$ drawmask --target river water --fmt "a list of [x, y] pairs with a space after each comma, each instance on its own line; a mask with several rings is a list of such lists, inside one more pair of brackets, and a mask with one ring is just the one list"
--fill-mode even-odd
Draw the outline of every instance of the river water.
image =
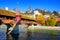
[[6, 26], [5, 28], [3, 27], [1, 28], [0, 29], [0, 40], [60, 40], [60, 33], [54, 34], [48, 34], [46, 31], [45, 34], [42, 30], [42, 32], [27, 32], [27, 30], [23, 29], [19, 29], [22, 30], [18, 33], [20, 34], [13, 34], [7, 35], [6, 32]]
[[55, 34], [50, 34], [42, 33], [34, 32], [36, 33], [31, 34], [33, 33], [25, 33], [25, 35], [20, 36], [20, 33], [19, 35], [17, 34], [11, 34], [7, 36], [7, 35], [2, 33], [2, 35], [0, 32], [1, 36], [0, 34], [0, 40], [60, 40], [60, 34], [54, 35]]

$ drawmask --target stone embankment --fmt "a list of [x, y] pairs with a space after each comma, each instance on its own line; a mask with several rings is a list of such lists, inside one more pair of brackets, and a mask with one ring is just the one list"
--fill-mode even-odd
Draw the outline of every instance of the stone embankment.
[[59, 26], [55, 27], [57, 26], [29, 26], [28, 29], [31, 30], [41, 29], [44, 30], [60, 30], [60, 27]]

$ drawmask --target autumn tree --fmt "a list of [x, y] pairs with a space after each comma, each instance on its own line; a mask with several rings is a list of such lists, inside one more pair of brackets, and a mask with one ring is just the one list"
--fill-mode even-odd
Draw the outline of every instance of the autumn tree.
[[36, 16], [37, 21], [41, 23], [43, 26], [45, 23], [44, 17], [41, 12], [40, 14]]
[[51, 14], [49, 18], [48, 16], [48, 20], [46, 22], [46, 26], [55, 26], [57, 21], [57, 20], [54, 15], [53, 13], [52, 16]]

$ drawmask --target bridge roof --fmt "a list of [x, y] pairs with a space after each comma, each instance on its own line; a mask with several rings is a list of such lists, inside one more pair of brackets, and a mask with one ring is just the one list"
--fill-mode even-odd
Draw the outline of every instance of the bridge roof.
[[[0, 15], [11, 16], [11, 17], [15, 17], [16, 13], [11, 11], [7, 10], [0, 9]], [[25, 14], [21, 13], [21, 18], [33, 20], [35, 20], [33, 17], [27, 16]]]
[[58, 22], [60, 22], [60, 18], [56, 18]]

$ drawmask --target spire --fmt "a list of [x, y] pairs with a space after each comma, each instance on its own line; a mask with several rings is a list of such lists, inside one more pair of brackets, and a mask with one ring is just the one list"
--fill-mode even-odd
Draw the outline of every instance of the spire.
[[28, 9], [28, 13], [31, 13], [31, 7], [29, 5]]
[[20, 13], [17, 9], [16, 14], [16, 21], [19, 23], [21, 23], [21, 18]]
[[17, 2], [17, 6], [18, 6], [16, 10], [16, 15], [20, 15], [20, 11], [19, 8], [20, 10], [19, 3], [20, 2]]
[[16, 11], [16, 15], [20, 15], [20, 12], [18, 11]]
[[16, 20], [18, 23], [22, 23], [21, 22], [20, 10], [19, 9], [20, 7], [18, 5], [16, 12]]

